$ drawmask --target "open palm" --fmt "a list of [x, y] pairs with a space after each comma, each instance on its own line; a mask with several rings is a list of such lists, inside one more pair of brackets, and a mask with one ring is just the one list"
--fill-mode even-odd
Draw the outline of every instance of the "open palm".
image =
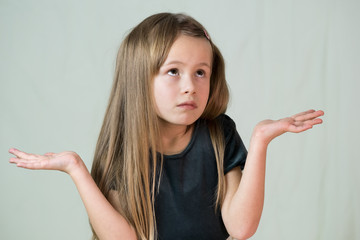
[[292, 116], [277, 120], [265, 120], [258, 123], [255, 128], [254, 131], [256, 137], [260, 137], [268, 144], [271, 140], [284, 133], [289, 132], [297, 133], [305, 131], [311, 128], [315, 125], [323, 123], [319, 117], [325, 114], [322, 110], [317, 111], [313, 110], [309, 110], [304, 112], [299, 113]]
[[70, 151], [58, 153], [48, 153], [41, 155], [26, 153], [17, 149], [11, 148], [9, 152], [17, 157], [10, 158], [10, 163], [14, 163], [19, 167], [30, 169], [58, 170], [63, 171], [69, 174], [73, 166], [79, 162], [80, 158], [75, 152]]

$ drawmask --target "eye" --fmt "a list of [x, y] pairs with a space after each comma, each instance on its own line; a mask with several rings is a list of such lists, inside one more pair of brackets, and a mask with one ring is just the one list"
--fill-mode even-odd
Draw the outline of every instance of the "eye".
[[175, 69], [171, 69], [166, 73], [169, 74], [171, 76], [178, 76], [179, 74], [179, 73], [178, 69], [177, 69], [173, 68]]
[[205, 75], [205, 71], [201, 70], [197, 70], [196, 72], [196, 76], [199, 77], [204, 77]]

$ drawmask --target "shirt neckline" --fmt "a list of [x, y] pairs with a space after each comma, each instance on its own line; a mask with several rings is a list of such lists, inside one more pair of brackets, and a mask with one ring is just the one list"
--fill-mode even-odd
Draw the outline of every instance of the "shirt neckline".
[[182, 152], [175, 154], [168, 155], [164, 154], [163, 153], [164, 160], [177, 159], [181, 158], [189, 152], [192, 147], [194, 142], [197, 135], [197, 133], [199, 126], [199, 121], [201, 120], [197, 120], [194, 125], [194, 128], [192, 133], [191, 138], [188, 144]]

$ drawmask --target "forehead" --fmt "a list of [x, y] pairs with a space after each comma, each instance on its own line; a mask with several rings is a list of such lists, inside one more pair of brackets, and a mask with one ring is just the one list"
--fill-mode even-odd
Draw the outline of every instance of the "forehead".
[[188, 64], [194, 64], [205, 63], [210, 66], [212, 62], [213, 54], [212, 48], [210, 42], [205, 38], [193, 37], [184, 35], [180, 35], [175, 41], [171, 47], [167, 57], [165, 61], [164, 65], [170, 62], [176, 61]]

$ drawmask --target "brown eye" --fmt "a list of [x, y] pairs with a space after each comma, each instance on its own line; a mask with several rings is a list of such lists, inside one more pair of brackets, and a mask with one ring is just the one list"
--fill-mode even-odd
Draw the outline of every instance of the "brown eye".
[[199, 77], [204, 77], [205, 76], [205, 72], [203, 70], [200, 70], [196, 71], [196, 76]]
[[170, 69], [168, 72], [169, 75], [172, 76], [178, 76], [179, 74], [179, 73], [178, 69]]

